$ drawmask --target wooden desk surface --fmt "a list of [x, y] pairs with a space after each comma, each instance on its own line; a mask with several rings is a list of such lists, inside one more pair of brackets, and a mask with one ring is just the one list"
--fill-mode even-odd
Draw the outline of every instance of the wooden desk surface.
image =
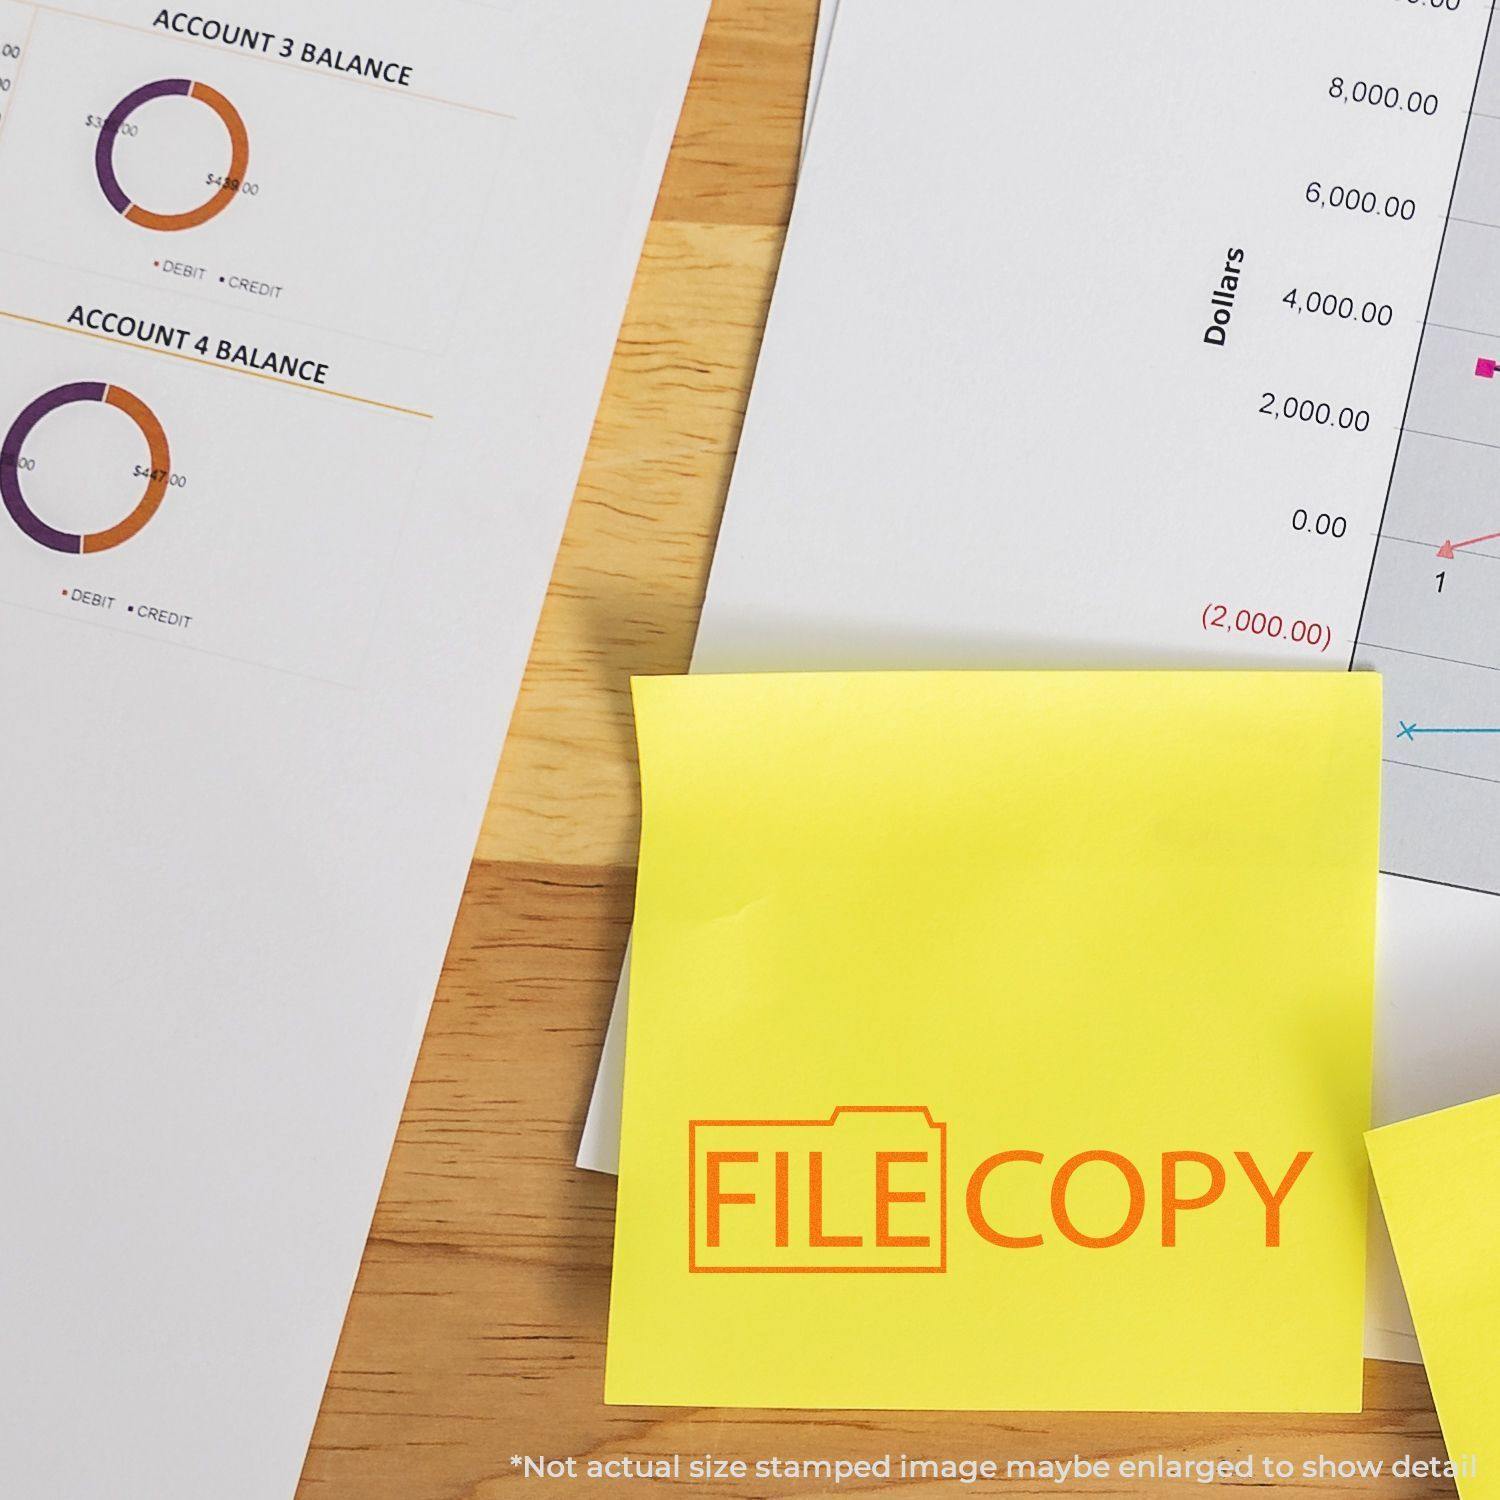
[[[685, 670], [793, 192], [816, 0], [716, 0], [641, 264], [307, 1466], [299, 1500], [490, 1500], [512, 1493], [590, 1495], [603, 1487], [522, 1479], [512, 1454], [876, 1457], [888, 1451], [941, 1458], [1156, 1455], [1384, 1458], [1443, 1452], [1422, 1370], [1370, 1363], [1364, 1416], [1284, 1418], [797, 1414], [606, 1408], [601, 1399], [615, 1185], [571, 1166], [629, 924], [637, 818], [628, 677]], [[1278, 1484], [1277, 1494], [1452, 1494], [1446, 1481]], [[671, 1492], [745, 1496], [834, 1494], [817, 1484], [764, 1482]], [[1112, 1481], [1093, 1492], [1190, 1495], [1194, 1485], [1123, 1487]], [[901, 1494], [954, 1494], [953, 1484], [903, 1485]], [[1006, 1494], [1058, 1494], [1057, 1485], [1008, 1485]]]

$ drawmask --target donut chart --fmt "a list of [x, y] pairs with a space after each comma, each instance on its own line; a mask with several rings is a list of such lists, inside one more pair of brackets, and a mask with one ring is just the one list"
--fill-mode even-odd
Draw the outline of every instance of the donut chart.
[[[142, 86], [123, 97], [108, 115], [100, 131], [95, 153], [96, 172], [101, 190], [113, 209], [130, 222], [155, 231], [172, 232], [193, 229], [213, 219], [235, 200], [249, 165], [249, 141], [246, 126], [235, 106], [223, 95], [206, 84], [187, 79], [162, 79]], [[120, 129], [139, 108], [152, 101], [171, 97], [188, 97], [207, 105], [219, 118], [228, 132], [231, 146], [231, 161], [222, 185], [210, 198], [194, 209], [175, 214], [158, 213], [132, 201], [120, 185], [113, 160]]]
[[[100, 383], [77, 383], [60, 386], [33, 400], [14, 421], [0, 446], [0, 498], [16, 527], [31, 540], [54, 551], [75, 555], [104, 552], [120, 545], [137, 535], [153, 518], [169, 486], [170, 456], [166, 434], [154, 413], [142, 400], [123, 388]], [[27, 437], [44, 417], [69, 405], [102, 403], [123, 412], [136, 424], [149, 446], [150, 476], [145, 491], [133, 510], [120, 521], [105, 530], [88, 533], [70, 533], [53, 528], [33, 511], [22, 490], [20, 462]]]

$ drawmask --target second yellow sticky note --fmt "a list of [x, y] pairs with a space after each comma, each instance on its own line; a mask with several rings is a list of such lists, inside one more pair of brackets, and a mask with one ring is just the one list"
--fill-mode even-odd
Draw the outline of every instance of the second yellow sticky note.
[[1385, 1127], [1368, 1135], [1368, 1149], [1460, 1495], [1466, 1500], [1496, 1500], [1500, 1495], [1500, 1257], [1500, 1100], [1499, 1096]]

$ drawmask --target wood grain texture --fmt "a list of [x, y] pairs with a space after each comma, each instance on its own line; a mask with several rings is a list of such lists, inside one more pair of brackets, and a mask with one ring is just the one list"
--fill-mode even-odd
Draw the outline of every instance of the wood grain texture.
[[646, 247], [477, 850], [478, 858], [633, 864], [638, 814], [629, 679], [634, 674], [679, 673], [688, 665], [717, 529], [781, 245], [779, 228], [660, 222], [653, 225]]
[[[629, 922], [637, 815], [628, 685], [631, 673], [680, 671], [686, 666], [794, 185], [815, 0], [716, 0], [619, 345], [299, 1494], [302, 1500], [491, 1500], [512, 1495], [647, 1493], [647, 1485], [523, 1480], [510, 1456], [717, 1454], [749, 1457], [1041, 1457], [1154, 1455], [1385, 1458], [1443, 1452], [1424, 1377], [1416, 1367], [1369, 1364], [1364, 1415], [1341, 1418], [801, 1414], [605, 1408], [601, 1395], [615, 1183], [571, 1166]], [[748, 1497], [807, 1496], [898, 1488], [903, 1495], [954, 1494], [953, 1484], [830, 1485], [773, 1481], [671, 1486], [671, 1492]], [[1444, 1481], [1278, 1484], [1277, 1494], [1448, 1495]], [[1097, 1495], [1192, 1495], [1196, 1485], [1088, 1486]], [[1056, 1484], [1006, 1484], [1008, 1495], [1058, 1494]]]

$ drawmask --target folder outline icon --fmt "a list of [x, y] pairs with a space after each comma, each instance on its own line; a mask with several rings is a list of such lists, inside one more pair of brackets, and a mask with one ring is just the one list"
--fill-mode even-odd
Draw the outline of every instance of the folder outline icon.
[[[947, 1126], [922, 1105], [844, 1105], [822, 1119], [694, 1119], [688, 1126], [688, 1270], [696, 1274], [941, 1274], [947, 1271], [948, 1227], [947, 1192], [948, 1160]], [[816, 1171], [821, 1190], [825, 1158], [833, 1157], [827, 1176], [847, 1187], [852, 1177], [859, 1177], [861, 1190], [874, 1181], [861, 1168], [874, 1163], [873, 1148], [899, 1163], [906, 1176], [894, 1185], [886, 1168], [885, 1195], [903, 1213], [902, 1234], [872, 1245], [867, 1221], [855, 1226], [861, 1233], [824, 1237], [817, 1254], [804, 1242], [800, 1258], [790, 1236], [791, 1204], [802, 1210], [810, 1190], [809, 1174]], [[783, 1204], [778, 1213], [781, 1256], [770, 1250], [736, 1254], [749, 1236], [740, 1234], [738, 1247], [712, 1244], [707, 1222], [714, 1210], [709, 1198], [764, 1221], [774, 1196]], [[711, 1146], [722, 1159], [757, 1169], [760, 1189], [769, 1188], [773, 1161], [783, 1155], [788, 1180], [779, 1183], [780, 1192], [715, 1192], [704, 1164]], [[791, 1182], [790, 1160], [796, 1152], [800, 1169], [795, 1187]]]

